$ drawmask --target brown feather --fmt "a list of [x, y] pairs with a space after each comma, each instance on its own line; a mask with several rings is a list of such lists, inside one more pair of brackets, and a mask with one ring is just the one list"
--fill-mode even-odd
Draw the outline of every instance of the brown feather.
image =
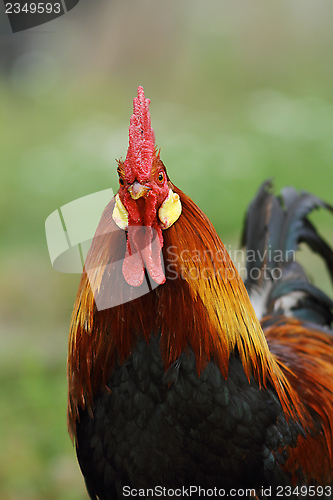
[[296, 485], [300, 465], [305, 477], [312, 477], [318, 485], [329, 484], [333, 477], [333, 458], [332, 453], [333, 433], [333, 338], [328, 334], [305, 325], [295, 319], [281, 317], [281, 321], [268, 328], [265, 332], [270, 349], [282, 366], [286, 376], [302, 403], [306, 417], [306, 423], [307, 435], [299, 437], [295, 448], [289, 450], [289, 456], [283, 468], [291, 473]]

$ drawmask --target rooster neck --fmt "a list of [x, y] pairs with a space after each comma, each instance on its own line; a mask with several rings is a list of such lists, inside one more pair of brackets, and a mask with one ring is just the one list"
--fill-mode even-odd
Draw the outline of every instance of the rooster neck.
[[194, 353], [199, 375], [210, 360], [214, 359], [224, 377], [228, 376], [230, 354], [237, 352], [249, 381], [252, 373], [261, 386], [266, 386], [267, 380], [272, 383], [278, 394], [284, 410], [295, 416], [294, 407], [298, 405], [286, 378], [269, 350], [259, 322], [256, 317], [243, 283], [215, 230], [207, 218], [193, 202], [177, 188], [172, 188], [181, 198], [183, 212], [178, 221], [163, 233], [164, 241], [163, 253], [166, 275], [166, 283], [134, 300], [101, 310], [97, 310], [95, 298], [103, 296], [110, 297], [117, 290], [121, 295], [128, 286], [119, 267], [111, 284], [107, 270], [109, 265], [123, 260], [126, 241], [125, 231], [118, 231], [112, 219], [113, 200], [105, 209], [86, 261], [86, 270], [82, 277], [72, 319], [68, 361], [69, 393], [69, 427], [74, 435], [79, 406], [93, 408], [93, 398], [105, 384], [116, 363], [122, 364], [131, 354], [139, 338], [144, 338], [148, 343], [152, 334], [160, 333], [160, 347], [165, 370], [190, 348]]
[[164, 246], [163, 251], [167, 281], [166, 286], [158, 288], [160, 307], [163, 355], [167, 366], [190, 344], [196, 356], [199, 374], [210, 359], [214, 358], [218, 364], [223, 375], [227, 378], [230, 355], [235, 351], [239, 353], [247, 378], [253, 373], [260, 383], [265, 383], [271, 356], [263, 333], [252, 307], [244, 285], [225, 248], [209, 220], [190, 198], [175, 187], [172, 189], [178, 193], [181, 199], [183, 210], [179, 221], [164, 232]]

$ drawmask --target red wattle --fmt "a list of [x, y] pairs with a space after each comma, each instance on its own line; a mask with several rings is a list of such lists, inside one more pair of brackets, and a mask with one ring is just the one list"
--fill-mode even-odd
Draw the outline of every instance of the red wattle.
[[129, 285], [137, 287], [142, 284], [144, 277], [144, 267], [146, 267], [151, 278], [158, 284], [163, 284], [166, 280], [165, 275], [163, 271], [161, 259], [161, 253], [162, 245], [158, 234], [151, 227], [133, 226], [128, 227], [126, 251], [122, 269], [124, 278]]
[[151, 277], [155, 282], [159, 284], [163, 284], [166, 280], [165, 275], [162, 268], [161, 257], [161, 252], [162, 246], [160, 240], [159, 235], [155, 234], [155, 238], [153, 241], [154, 231], [156, 231], [149, 227], [146, 227], [145, 238], [145, 246], [143, 250], [143, 258], [146, 265], [148, 271]]
[[144, 277], [144, 267], [143, 263], [139, 249], [135, 248], [135, 244], [133, 251], [132, 249], [129, 238], [127, 240], [125, 257], [123, 263], [122, 269], [124, 277], [127, 283], [131, 286], [137, 287], [141, 285], [143, 281]]

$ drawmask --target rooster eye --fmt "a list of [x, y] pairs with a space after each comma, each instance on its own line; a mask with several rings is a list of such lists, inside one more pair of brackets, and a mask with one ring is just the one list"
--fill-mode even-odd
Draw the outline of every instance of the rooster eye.
[[161, 184], [163, 182], [164, 178], [164, 173], [161, 171], [158, 176], [158, 180]]
[[122, 177], [119, 177], [119, 182], [121, 186], [124, 186], [124, 181]]

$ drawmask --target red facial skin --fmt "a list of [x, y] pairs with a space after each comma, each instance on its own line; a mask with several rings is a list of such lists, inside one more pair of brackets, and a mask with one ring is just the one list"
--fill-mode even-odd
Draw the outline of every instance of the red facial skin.
[[[158, 211], [169, 193], [169, 187], [168, 178], [163, 164], [158, 155], [154, 154], [150, 175], [137, 175], [130, 169], [126, 167], [126, 175], [123, 162], [119, 162], [118, 170], [120, 187], [118, 193], [121, 201], [127, 210], [128, 214], [127, 241], [127, 248], [123, 268], [123, 273], [126, 281], [133, 286], [140, 286], [144, 278], [144, 268], [146, 267], [152, 279], [160, 284], [165, 283], [165, 277], [161, 263], [161, 250], [163, 246], [163, 238], [161, 224], [158, 218]], [[154, 231], [157, 231], [158, 238], [154, 242]]]
[[[160, 207], [169, 194], [169, 189], [168, 178], [163, 164], [158, 155], [153, 160], [151, 171], [149, 176], [137, 175], [132, 170], [129, 175], [125, 175], [124, 164], [119, 162], [118, 170], [120, 187], [118, 193], [120, 199], [128, 212], [128, 226], [134, 226], [139, 225], [153, 227], [157, 230], [159, 226], [158, 211]], [[136, 183], [149, 189], [137, 199], [133, 199], [129, 191]]]

